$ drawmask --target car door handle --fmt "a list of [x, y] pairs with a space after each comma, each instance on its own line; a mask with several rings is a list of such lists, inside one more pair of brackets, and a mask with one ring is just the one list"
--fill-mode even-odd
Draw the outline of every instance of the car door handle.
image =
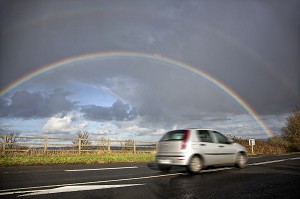
[[200, 144], [200, 146], [206, 146], [206, 144]]
[[223, 145], [219, 145], [219, 147], [225, 147]]

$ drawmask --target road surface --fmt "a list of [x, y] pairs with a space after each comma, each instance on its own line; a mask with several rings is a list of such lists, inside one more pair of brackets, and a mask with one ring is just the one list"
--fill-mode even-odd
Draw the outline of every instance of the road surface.
[[60, 198], [70, 198], [74, 199], [85, 198], [109, 198], [113, 199], [128, 198], [133, 199], [168, 198], [188, 199], [193, 198], [202, 198], [206, 199], [213, 198], [249, 198], [253, 199], [258, 198], [300, 198], [300, 154], [288, 154], [290, 155], [270, 156], [260, 156], [249, 158], [248, 165], [245, 169], [239, 169], [232, 167], [215, 167], [207, 168], [197, 175], [189, 175], [184, 168], [178, 167], [173, 168], [169, 173], [163, 173], [158, 170], [156, 163], [135, 163], [113, 164], [75, 165], [51, 166], [39, 166], [4, 168], [0, 168], [0, 198]]

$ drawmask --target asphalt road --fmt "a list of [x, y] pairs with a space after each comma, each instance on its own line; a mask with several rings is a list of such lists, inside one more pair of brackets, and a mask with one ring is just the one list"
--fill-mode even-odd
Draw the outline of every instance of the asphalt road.
[[245, 169], [239, 169], [232, 167], [215, 167], [207, 168], [197, 175], [189, 175], [184, 168], [178, 167], [173, 168], [169, 173], [163, 173], [158, 170], [155, 163], [137, 163], [115, 164], [79, 165], [49, 166], [42, 166], [10, 168], [0, 168], [0, 198], [70, 198], [74, 199], [81, 198], [130, 198], [134, 199], [163, 198], [178, 198], [182, 199], [197, 198], [273, 198], [300, 198], [300, 154], [289, 154], [291, 155], [271, 156], [261, 156], [249, 158], [248, 165]]

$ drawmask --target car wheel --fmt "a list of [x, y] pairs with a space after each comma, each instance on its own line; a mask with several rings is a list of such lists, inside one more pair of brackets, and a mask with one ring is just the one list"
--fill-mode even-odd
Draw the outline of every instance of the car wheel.
[[171, 167], [172, 166], [166, 165], [164, 165], [158, 164], [158, 169], [161, 171], [166, 172], [170, 171]]
[[237, 155], [235, 166], [238, 168], [245, 168], [246, 166], [247, 158], [245, 154], [239, 153]]
[[200, 173], [200, 172], [202, 168], [202, 161], [199, 156], [193, 156], [191, 159], [189, 164], [188, 167], [187, 166], [189, 172], [192, 173]]

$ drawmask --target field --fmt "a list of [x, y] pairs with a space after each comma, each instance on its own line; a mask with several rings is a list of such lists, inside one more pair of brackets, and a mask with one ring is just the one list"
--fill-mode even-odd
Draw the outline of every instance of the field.
[[38, 165], [61, 164], [86, 164], [107, 163], [130, 162], [150, 162], [155, 160], [155, 154], [151, 153], [143, 154], [121, 153], [113, 153], [107, 154], [86, 154], [76, 155], [44, 156], [6, 156], [0, 158], [0, 167], [15, 166], [21, 166]]

